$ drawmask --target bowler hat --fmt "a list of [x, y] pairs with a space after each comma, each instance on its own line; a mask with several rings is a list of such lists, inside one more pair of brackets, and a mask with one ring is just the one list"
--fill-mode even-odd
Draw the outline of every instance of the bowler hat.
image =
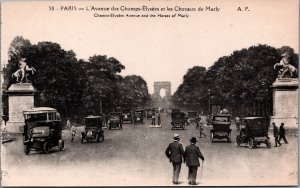
[[198, 142], [196, 138], [194, 137], [193, 136], [190, 140], [191, 143], [195, 143]]
[[179, 139], [179, 134], [174, 134], [174, 138], [175, 140]]

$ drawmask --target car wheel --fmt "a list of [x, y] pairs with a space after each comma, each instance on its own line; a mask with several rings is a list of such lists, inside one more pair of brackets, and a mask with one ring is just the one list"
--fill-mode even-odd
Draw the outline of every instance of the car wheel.
[[241, 143], [240, 138], [240, 136], [238, 134], [236, 138], [236, 143], [238, 147], [239, 147]]
[[111, 126], [109, 126], [109, 130], [111, 130]]
[[105, 136], [103, 134], [102, 137], [102, 143], [104, 140]]
[[248, 141], [248, 146], [251, 150], [254, 146], [254, 141], [251, 137]]
[[49, 153], [50, 147], [48, 142], [45, 142], [43, 146], [43, 150], [47, 155]]
[[214, 140], [214, 133], [212, 131], [211, 136], [211, 140], [212, 144], [214, 142], [213, 138]]
[[60, 140], [59, 143], [59, 148], [62, 152], [64, 149], [64, 140]]
[[24, 151], [27, 156], [30, 152], [30, 147], [27, 143], [25, 146], [24, 144]]
[[100, 137], [99, 132], [96, 136], [96, 141], [98, 144]]

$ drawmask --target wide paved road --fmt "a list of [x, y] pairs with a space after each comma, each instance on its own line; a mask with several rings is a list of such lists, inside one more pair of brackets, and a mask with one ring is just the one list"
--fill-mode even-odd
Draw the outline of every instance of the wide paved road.
[[[148, 186], [155, 185], [172, 185], [172, 167], [165, 155], [164, 152], [169, 143], [173, 141], [173, 134], [178, 133], [181, 138], [181, 142], [185, 147], [189, 144], [189, 140], [192, 136], [196, 136], [200, 141], [197, 144], [200, 148], [205, 158], [202, 178], [200, 175], [201, 169], [200, 167], [197, 179], [198, 186], [211, 185], [291, 185], [297, 184], [297, 179], [298, 137], [294, 136], [287, 136], [289, 144], [284, 144], [278, 148], [273, 147], [274, 143], [272, 136], [272, 149], [267, 149], [264, 145], [255, 149], [250, 149], [246, 147], [236, 147], [235, 142], [229, 143], [223, 142], [211, 143], [209, 137], [203, 138], [198, 138], [199, 134], [195, 129], [195, 125], [188, 125], [185, 130], [170, 130], [170, 117], [162, 116], [162, 128], [150, 128], [150, 119], [143, 124], [136, 125], [128, 124], [124, 124], [123, 130], [105, 130], [105, 142], [95, 143], [80, 144], [80, 134], [77, 134], [74, 144], [70, 142], [70, 132], [66, 130], [63, 133], [66, 147], [64, 151], [53, 150], [50, 154], [31, 152], [28, 156], [24, 154], [21, 137], [18, 137], [16, 141], [8, 143], [2, 144], [2, 186], [38, 186], [42, 185], [47, 186], [76, 186], [89, 185], [101, 186], [116, 185], [144, 185]], [[187, 186], [187, 167], [183, 164], [180, 176], [180, 185]], [[233, 125], [233, 129], [232, 140], [235, 140], [236, 131]], [[209, 127], [206, 127], [205, 131], [208, 136]]]

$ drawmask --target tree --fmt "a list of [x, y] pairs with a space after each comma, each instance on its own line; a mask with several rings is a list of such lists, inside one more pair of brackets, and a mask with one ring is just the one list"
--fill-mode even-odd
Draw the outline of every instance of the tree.
[[145, 105], [150, 99], [150, 94], [149, 96], [147, 84], [143, 78], [141, 76], [131, 75], [132, 76], [127, 76], [120, 80], [118, 84], [117, 94], [118, 102], [118, 106], [126, 108], [134, 108]]

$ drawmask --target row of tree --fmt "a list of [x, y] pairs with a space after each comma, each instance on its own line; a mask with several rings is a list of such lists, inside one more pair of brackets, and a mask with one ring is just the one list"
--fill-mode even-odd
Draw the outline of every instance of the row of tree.
[[286, 52], [290, 55], [290, 59], [289, 63], [298, 68], [298, 54], [295, 54], [292, 48], [285, 46], [278, 49], [265, 45], [257, 45], [259, 46], [254, 46], [234, 52], [228, 56], [220, 57], [207, 71], [206, 68], [200, 66], [196, 66], [188, 70], [186, 74], [183, 78], [183, 82], [174, 94], [172, 99], [174, 104], [180, 107], [195, 110], [206, 113], [210, 113], [211, 109], [214, 105], [229, 109], [233, 113], [237, 115], [272, 115], [272, 91], [271, 86], [277, 77], [277, 73], [274, 69], [274, 64], [279, 62], [283, 53]]
[[9, 60], [7, 65], [4, 69], [3, 100], [4, 115], [8, 115], [7, 95], [6, 92], [10, 85], [16, 82], [11, 76], [18, 68], [20, 58], [27, 58], [26, 62], [30, 67], [34, 67], [37, 70], [35, 74], [28, 76], [36, 90], [35, 95], [35, 106], [47, 106], [57, 108], [63, 117], [82, 117], [91, 114], [107, 113], [114, 110], [115, 107], [119, 107], [134, 108], [149, 102], [150, 98], [148, 90], [147, 84], [142, 77], [134, 75], [122, 77], [118, 74], [125, 68], [116, 58], [103, 55], [96, 55], [92, 56], [86, 61], [81, 59], [77, 60], [76, 55], [73, 51], [67, 51], [61, 48], [59, 44], [51, 42], [40, 42], [37, 44], [32, 44], [21, 36], [17, 36], [11, 43], [9, 50]]

